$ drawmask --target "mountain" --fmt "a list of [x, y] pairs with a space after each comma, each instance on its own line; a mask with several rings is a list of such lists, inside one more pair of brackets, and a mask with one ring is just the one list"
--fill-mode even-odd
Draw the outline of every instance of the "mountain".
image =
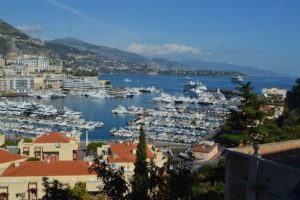
[[179, 63], [175, 61], [172, 61], [168, 59], [164, 58], [154, 58], [151, 60], [159, 66], [166, 69], [177, 69], [181, 68], [182, 69], [190, 67], [185, 65], [186, 64]]
[[82, 51], [87, 51], [95, 53], [108, 59], [122, 62], [126, 62], [136, 64], [150, 64], [150, 61], [146, 58], [140, 55], [133, 53], [128, 52], [114, 48], [109, 47], [105, 46], [101, 46], [90, 44], [86, 42], [73, 38], [68, 37], [70, 38], [52, 40], [51, 43], [59, 44], [75, 48]]
[[236, 65], [234, 64], [214, 62], [198, 60], [183, 59], [185, 60], [181, 60], [177, 61], [177, 62], [182, 64], [193, 70], [198, 69], [209, 70], [228, 71], [232, 71], [242, 73], [247, 75], [264, 76], [280, 76], [283, 74], [280, 74], [273, 72], [256, 68], [255, 67]]

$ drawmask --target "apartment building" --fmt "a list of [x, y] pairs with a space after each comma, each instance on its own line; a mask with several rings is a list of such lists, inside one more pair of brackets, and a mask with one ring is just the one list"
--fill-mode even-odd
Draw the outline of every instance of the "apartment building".
[[[108, 144], [98, 148], [97, 151], [97, 155], [101, 157], [109, 163], [110, 163], [115, 167], [124, 167], [125, 172], [129, 174], [133, 173], [134, 169], [134, 163], [136, 159], [137, 143], [129, 142], [125, 142], [123, 143], [108, 143]], [[167, 162], [167, 158], [163, 155], [160, 149], [156, 148], [153, 146], [148, 144], [147, 147], [147, 159], [148, 161], [153, 160], [156, 165], [160, 167], [161, 167]]]
[[50, 184], [53, 180], [57, 180], [60, 182], [66, 187], [74, 187], [76, 183], [81, 182], [86, 183], [86, 188], [88, 192], [93, 193], [99, 191], [100, 181], [94, 171], [89, 170], [91, 163], [83, 161], [51, 161], [35, 161], [17, 162], [11, 163], [8, 167], [0, 176], [0, 199], [4, 199], [15, 200], [19, 199], [18, 193], [24, 193], [26, 199], [35, 200], [41, 199], [44, 195], [44, 188], [42, 184], [43, 177], [48, 177]]
[[59, 160], [79, 160], [80, 156], [80, 144], [79, 137], [67, 136], [62, 133], [51, 132], [53, 133], [48, 133], [41, 135], [37, 137], [32, 141], [25, 141], [24, 139], [19, 142], [18, 146], [20, 154], [30, 157], [35, 157], [41, 160], [52, 160], [50, 161]]

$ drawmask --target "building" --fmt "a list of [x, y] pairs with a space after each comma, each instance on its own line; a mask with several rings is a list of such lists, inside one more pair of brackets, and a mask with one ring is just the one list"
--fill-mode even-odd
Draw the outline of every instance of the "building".
[[5, 65], [5, 58], [4, 60], [1, 56], [0, 59], [0, 68], [3, 68]]
[[[1, 149], [0, 147], [0, 174], [2, 174], [2, 173], [11, 163], [16, 162], [21, 162], [26, 160], [27, 158], [28, 157], [12, 153], [4, 149]], [[1, 181], [0, 183], [1, 185]]]
[[35, 157], [41, 160], [79, 160], [80, 156], [80, 145], [79, 136], [74, 137], [70, 136], [69, 137], [61, 133], [51, 132], [53, 133], [48, 133], [41, 135], [37, 137], [32, 141], [27, 141], [21, 140], [18, 145], [19, 150], [21, 155], [25, 155], [29, 157]]
[[[92, 77], [94, 78], [88, 77], [82, 77], [84, 78], [69, 79], [65, 79], [63, 82], [63, 89], [66, 90], [85, 90], [96, 89], [100, 87], [99, 81], [98, 83], [98, 77]], [[97, 81], [95, 81], [96, 79]]]
[[[97, 155], [101, 157], [103, 157], [101, 158], [114, 166], [112, 167], [124, 167], [125, 172], [129, 173], [130, 175], [134, 170], [134, 163], [136, 159], [137, 143], [127, 142], [123, 142], [125, 143], [108, 143], [108, 144], [98, 148], [97, 151]], [[147, 145], [147, 160], [149, 161], [152, 159], [157, 166], [162, 167], [167, 161], [167, 159], [162, 153], [159, 149], [151, 145]]]
[[44, 84], [44, 88], [49, 89], [59, 90], [61, 89], [63, 85], [63, 81], [66, 79], [66, 75], [64, 74], [44, 74], [43, 77]]
[[50, 65], [50, 62], [48, 58], [40, 56], [23, 56], [25, 57], [19, 60], [16, 60], [17, 63], [22, 63], [28, 66], [31, 72], [39, 72], [48, 70]]
[[0, 147], [3, 147], [5, 144], [5, 135], [0, 133]]
[[204, 141], [198, 144], [193, 145], [191, 149], [192, 153], [192, 156], [197, 159], [205, 160], [206, 161], [211, 159], [218, 154], [218, 144], [214, 142], [208, 141]]
[[287, 90], [283, 89], [273, 88], [265, 88], [262, 90], [264, 105], [263, 104], [260, 108], [260, 110], [266, 113], [268, 119], [276, 119], [282, 115], [284, 110], [284, 106], [285, 100], [287, 94]]
[[23, 64], [10, 64], [12, 65], [8, 65], [3, 68], [3, 76], [7, 77], [24, 76], [28, 76], [30, 75], [28, 69], [27, 65]]
[[19, 77], [8, 77], [4, 78], [4, 88], [6, 92], [24, 93], [31, 92], [34, 90], [34, 81], [33, 77], [27, 76], [29, 77], [25, 77], [21, 76]]
[[83, 161], [27, 161], [25, 162], [19, 162], [11, 163], [7, 169], [0, 175], [0, 195], [0, 199], [4, 198], [12, 200], [18, 199], [18, 193], [23, 193], [26, 195], [26, 199], [34, 200], [41, 199], [45, 193], [44, 192], [42, 182], [43, 177], [48, 177], [50, 182], [54, 180], [58, 180], [60, 182], [66, 187], [74, 187], [75, 183], [82, 182], [86, 183], [86, 188], [88, 192], [93, 193], [99, 191], [100, 181], [97, 177], [95, 171], [89, 171], [90, 163]]

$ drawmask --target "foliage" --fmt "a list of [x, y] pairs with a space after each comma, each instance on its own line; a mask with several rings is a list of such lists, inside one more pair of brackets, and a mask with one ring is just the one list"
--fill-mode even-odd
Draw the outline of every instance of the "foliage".
[[296, 81], [296, 84], [293, 86], [291, 91], [288, 91], [287, 96], [287, 103], [288, 107], [290, 110], [294, 110], [295, 109], [299, 111], [300, 109], [300, 79], [299, 77]]
[[97, 151], [97, 150], [98, 147], [102, 147], [102, 145], [106, 144], [102, 142], [91, 142], [93, 143], [89, 143], [87, 147], [87, 154], [91, 154], [96, 155]]
[[225, 171], [225, 159], [224, 161], [223, 159], [219, 161], [217, 165], [209, 165], [207, 164], [201, 167], [195, 171], [193, 173], [194, 180], [193, 189], [193, 198], [191, 199], [199, 199], [216, 200], [220, 200], [224, 199], [224, 193]]
[[24, 138], [24, 143], [32, 143], [33, 139], [32, 141], [32, 138]]
[[127, 194], [129, 189], [126, 181], [124, 175], [124, 169], [122, 168], [114, 169], [109, 165], [104, 162], [101, 162], [101, 163], [97, 160], [95, 160], [95, 166], [94, 170], [95, 170], [98, 176], [98, 178], [100, 178], [102, 182], [102, 186], [100, 188], [100, 193], [107, 196], [112, 200], [127, 199]]
[[89, 195], [87, 190], [86, 189], [86, 183], [82, 182], [79, 182], [75, 184], [74, 188], [70, 189], [70, 193], [73, 199], [88, 200], [92, 200], [91, 196]]
[[149, 196], [151, 200], [158, 200], [169, 199], [168, 196], [169, 196], [168, 193], [169, 188], [168, 185], [168, 177], [166, 173], [166, 169], [163, 167], [157, 167], [153, 161], [152, 159], [149, 164], [148, 162], [148, 168], [147, 168], [149, 175]]
[[53, 182], [51, 183], [48, 182], [49, 178], [45, 177], [43, 177], [42, 181], [43, 181], [42, 185], [44, 186], [44, 190], [45, 194], [43, 197], [43, 200], [58, 200], [73, 199], [69, 197], [71, 197], [71, 193], [69, 189], [68, 188], [64, 188], [62, 184], [57, 180], [53, 180]]
[[168, 177], [169, 197], [171, 199], [180, 199], [187, 200], [192, 198], [192, 190], [193, 182], [192, 165], [190, 160], [186, 160], [182, 162], [182, 164], [177, 169], [173, 169], [168, 171], [169, 175]]
[[40, 158], [34, 157], [30, 157], [25, 160], [27, 161], [40, 161]]
[[240, 92], [243, 99], [240, 106], [238, 111], [233, 111], [226, 122], [222, 127], [220, 139], [222, 144], [226, 146], [237, 146], [241, 144], [245, 144], [258, 141], [256, 140], [261, 140], [261, 136], [258, 131], [258, 127], [262, 125], [265, 116], [264, 112], [260, 111], [260, 107], [263, 103], [256, 97], [258, 96], [250, 91], [253, 89], [250, 82], [246, 83], [241, 83], [240, 82], [241, 86], [237, 88]]
[[133, 200], [137, 200], [141, 199], [145, 200], [149, 199], [148, 192], [148, 181], [147, 160], [147, 151], [146, 153], [147, 148], [145, 132], [142, 126], [140, 128], [139, 142], [137, 146], [136, 156], [136, 160], [134, 164], [135, 165], [133, 178], [131, 182], [132, 190], [131, 197]]

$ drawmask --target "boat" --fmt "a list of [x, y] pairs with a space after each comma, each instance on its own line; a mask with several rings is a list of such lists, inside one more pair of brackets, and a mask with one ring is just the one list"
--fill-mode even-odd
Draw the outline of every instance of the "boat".
[[239, 76], [241, 75], [237, 76], [233, 76], [231, 79], [231, 82], [234, 83], [242, 83], [243, 81], [243, 76]]
[[65, 98], [67, 95], [62, 93], [54, 93], [50, 95], [51, 99]]
[[119, 105], [114, 109], [113, 108], [112, 113], [115, 114], [126, 114], [127, 112], [126, 108], [124, 106], [120, 105]]
[[197, 82], [193, 81], [189, 81], [184, 87], [184, 95], [192, 98], [197, 98], [203, 95], [205, 95], [206, 91], [207, 91], [207, 87], [202, 83], [198, 81]]
[[131, 82], [131, 80], [127, 78], [126, 78], [122, 81], [127, 82]]

